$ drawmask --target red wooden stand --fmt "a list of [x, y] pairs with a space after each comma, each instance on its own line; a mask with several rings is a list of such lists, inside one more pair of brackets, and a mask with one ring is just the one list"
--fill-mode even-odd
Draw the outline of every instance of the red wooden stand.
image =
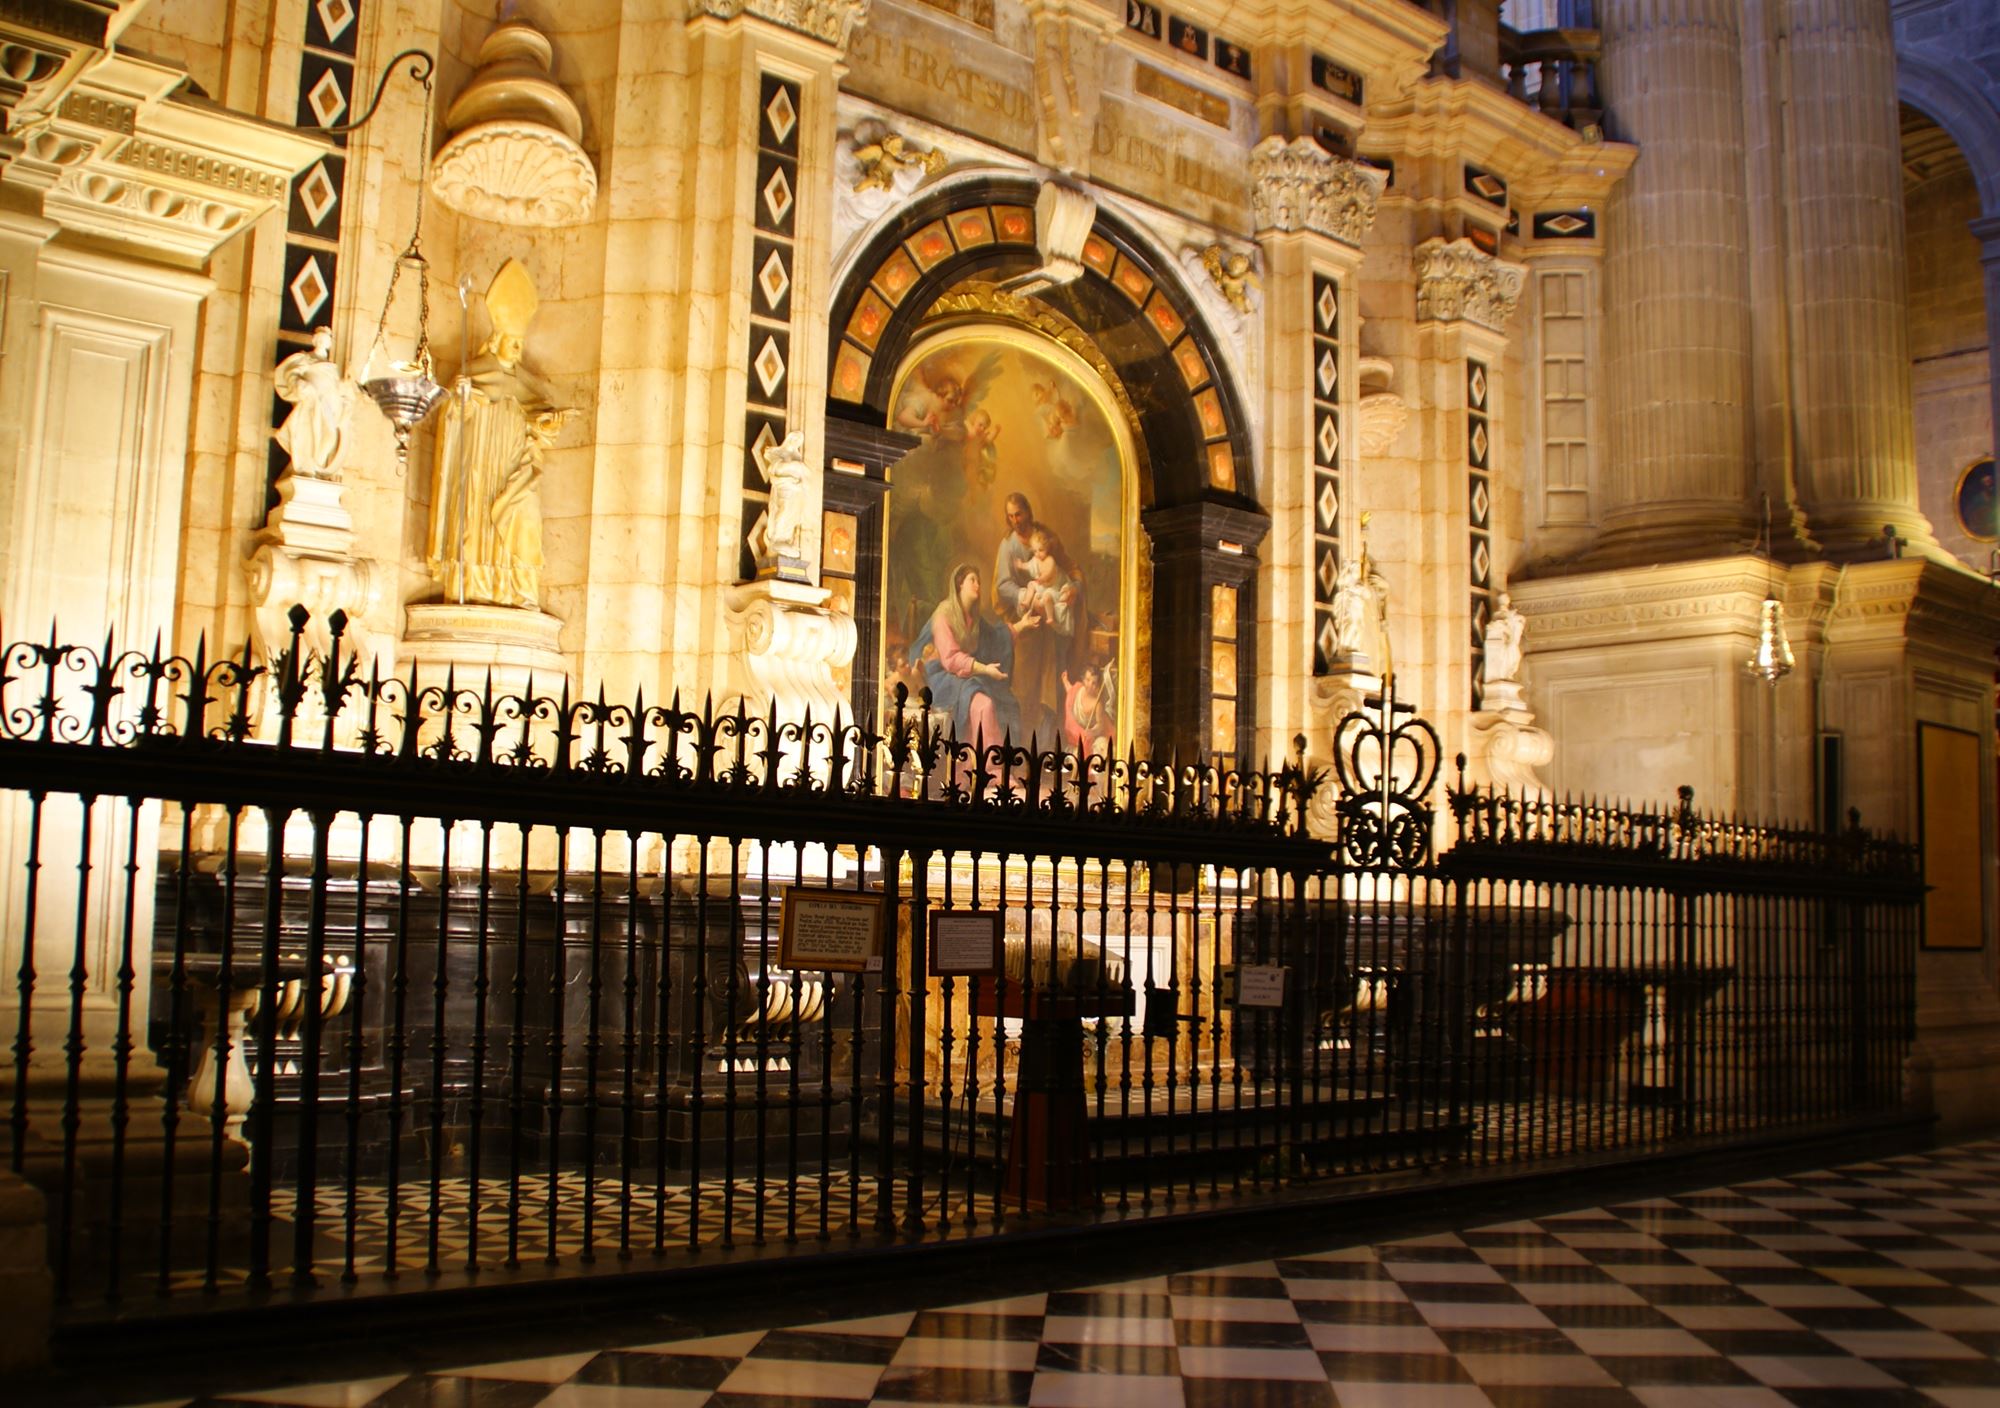
[[1133, 996], [1119, 988], [1102, 994], [1051, 992], [978, 977], [972, 981], [971, 1011], [975, 1017], [1019, 1018], [1023, 1025], [1003, 1196], [1013, 1204], [1037, 1210], [1069, 1210], [1095, 1207], [1098, 1196], [1088, 1134], [1083, 1053], [1083, 1023], [1134, 1012]]

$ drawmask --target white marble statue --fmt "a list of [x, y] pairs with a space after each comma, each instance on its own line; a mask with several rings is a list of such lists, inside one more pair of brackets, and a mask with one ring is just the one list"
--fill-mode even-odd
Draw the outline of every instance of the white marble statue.
[[313, 331], [311, 348], [288, 355], [274, 371], [275, 393], [293, 407], [275, 437], [289, 458], [292, 473], [315, 479], [338, 480], [346, 448], [345, 424], [356, 398], [356, 388], [345, 379], [332, 357], [332, 329], [323, 326]]
[[769, 496], [760, 543], [752, 545], [758, 552], [760, 570], [767, 574], [799, 580], [809, 580], [804, 563], [810, 500], [811, 469], [804, 458], [804, 431], [794, 430], [777, 444], [757, 450], [757, 459], [768, 486]]
[[1358, 553], [1342, 564], [1337, 580], [1338, 584], [1332, 607], [1338, 654], [1348, 662], [1365, 662], [1380, 625], [1386, 602], [1386, 582], [1367, 550], [1365, 541]]
[[1522, 658], [1522, 639], [1526, 620], [1519, 611], [1512, 608], [1509, 594], [1503, 591], [1498, 595], [1495, 607], [1484, 630], [1484, 657], [1482, 681], [1490, 697], [1497, 685], [1518, 684]]
[[555, 407], [551, 385], [522, 362], [525, 332], [537, 309], [539, 299], [527, 271], [511, 258], [496, 276], [485, 297], [493, 330], [476, 357], [463, 369], [444, 408], [437, 436], [427, 553], [427, 567], [447, 600], [538, 609], [543, 561], [539, 484], [544, 456], [569, 412]]

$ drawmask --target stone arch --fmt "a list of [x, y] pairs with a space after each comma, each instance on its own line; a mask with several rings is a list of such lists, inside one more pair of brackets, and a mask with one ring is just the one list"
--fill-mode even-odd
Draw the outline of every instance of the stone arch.
[[[1215, 339], [1174, 267], [1157, 258], [1144, 240], [1119, 217], [1100, 208], [1084, 251], [1085, 273], [1070, 284], [1041, 291], [1035, 298], [1091, 336], [1129, 388], [1134, 400], [1148, 473], [1142, 502], [1151, 509], [1214, 499], [1256, 512], [1257, 496], [1248, 421]], [[932, 306], [945, 291], [971, 278], [997, 283], [1038, 267], [1034, 211], [1037, 186], [1026, 179], [989, 177], [939, 190], [912, 204], [871, 238], [854, 261], [833, 303], [829, 378], [830, 400], [865, 408], [872, 420], [886, 418], [891, 379]]]
[[[1183, 273], [1118, 214], [1099, 207], [1082, 252], [1083, 273], [1066, 284], [1039, 289], [1031, 298], [1089, 341], [1129, 400], [1137, 461], [1139, 524], [1151, 571], [1140, 673], [1148, 683], [1145, 738], [1156, 753], [1248, 759], [1255, 725], [1257, 551], [1270, 523], [1258, 500], [1249, 420], [1218, 341], [1183, 282]], [[982, 174], [923, 194], [872, 233], [845, 270], [830, 309], [828, 426], [864, 424], [883, 452], [875, 462], [885, 468], [897, 457], [890, 402], [899, 368], [925, 333], [927, 317], [947, 293], [969, 285], [998, 286], [1041, 266], [1034, 213], [1039, 186], [1027, 178]], [[869, 585], [857, 581], [857, 616], [869, 609]]]
[[1897, 99], [1926, 114], [1948, 133], [1968, 158], [1980, 194], [1982, 214], [1989, 218], [2000, 217], [2000, 117], [1984, 97], [1945, 67], [1902, 51], [1897, 56]]

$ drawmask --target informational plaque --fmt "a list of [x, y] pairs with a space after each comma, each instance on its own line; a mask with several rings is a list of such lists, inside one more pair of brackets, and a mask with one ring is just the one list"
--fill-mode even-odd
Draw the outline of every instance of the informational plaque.
[[1287, 968], [1277, 965], [1259, 965], [1246, 964], [1237, 966], [1235, 1006], [1247, 1008], [1281, 1008], [1284, 1003]]
[[1000, 911], [964, 911], [935, 909], [930, 912], [930, 974], [939, 977], [968, 976], [998, 977], [1002, 968], [1002, 915]]
[[780, 967], [848, 972], [868, 972], [870, 961], [879, 959], [882, 929], [882, 902], [881, 895], [794, 887], [784, 893], [781, 918]]

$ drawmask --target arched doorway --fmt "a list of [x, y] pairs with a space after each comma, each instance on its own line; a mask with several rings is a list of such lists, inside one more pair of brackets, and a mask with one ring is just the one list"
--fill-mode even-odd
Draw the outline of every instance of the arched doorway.
[[1989, 310], [1981, 243], [1971, 230], [1983, 212], [1976, 174], [1963, 149], [1937, 121], [1907, 102], [1901, 108], [1911, 380], [1921, 506], [1942, 544], [1970, 566], [1987, 569], [1994, 547], [1989, 504], [1974, 491], [1972, 467], [1992, 456], [1994, 391]]
[[[1029, 660], [1039, 678], [1023, 711], [1023, 734], [1058, 725], [1061, 701], [1091, 667], [1110, 670], [1120, 691], [1116, 746], [1234, 764], [1248, 759], [1255, 722], [1256, 553], [1270, 522], [1257, 501], [1247, 422], [1209, 333], [1172, 266], [1115, 217], [1100, 211], [1082, 252], [1082, 275], [1024, 297], [1008, 285], [1038, 268], [1032, 182], [988, 178], [938, 191], [900, 212], [864, 246], [833, 301], [828, 427], [870, 426], [889, 485], [884, 513], [862, 531], [880, 535], [880, 568], [855, 580], [856, 618], [879, 623], [877, 689], [921, 669], [923, 618], [948, 596], [950, 569], [964, 559], [980, 567], [988, 606], [1000, 608], [995, 580], [1012, 482], [1040, 482], [1067, 563], [1062, 580], [1081, 584], [1088, 616], [1071, 624], [1053, 663]], [[858, 662], [856, 712], [872, 712], [876, 700], [858, 698], [869, 662]], [[988, 366], [975, 407], [970, 384]]]

